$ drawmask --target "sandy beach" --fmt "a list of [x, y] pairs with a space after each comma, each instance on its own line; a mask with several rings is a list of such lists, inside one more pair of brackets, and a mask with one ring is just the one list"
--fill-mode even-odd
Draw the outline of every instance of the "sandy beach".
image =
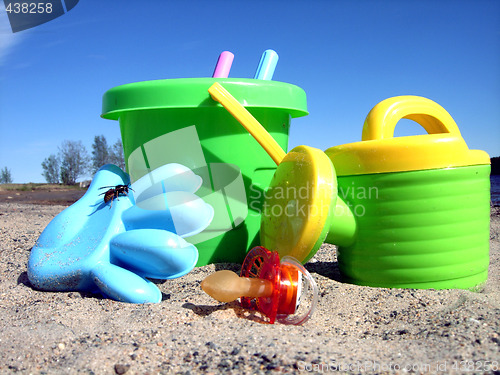
[[201, 291], [199, 282], [216, 270], [228, 268], [238, 272], [239, 264], [210, 265], [196, 269], [182, 278], [157, 283], [163, 294], [162, 303], [141, 305], [120, 303], [97, 295], [74, 292], [53, 293], [34, 290], [28, 281], [26, 267], [31, 248], [44, 228], [65, 206], [61, 205], [20, 203], [12, 199], [0, 202], [0, 373], [45, 374], [170, 374], [223, 373], [246, 374], [311, 373], [500, 373], [500, 272], [500, 217], [498, 208], [492, 208], [491, 222], [489, 279], [483, 287], [475, 292], [464, 290], [428, 290], [371, 288], [342, 283], [333, 246], [324, 244], [313, 260], [306, 265], [318, 284], [320, 296], [317, 310], [311, 319], [303, 326], [271, 325], [261, 323], [257, 317], [250, 315], [235, 302], [227, 304], [217, 302]]

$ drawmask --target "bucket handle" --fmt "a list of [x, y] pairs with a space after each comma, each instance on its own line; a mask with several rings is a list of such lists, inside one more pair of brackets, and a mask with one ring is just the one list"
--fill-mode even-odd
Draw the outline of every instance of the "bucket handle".
[[431, 100], [423, 97], [415, 96], [397, 96], [381, 101], [370, 111], [365, 120], [362, 133], [362, 141], [394, 138], [395, 125], [401, 119], [409, 119], [415, 121], [425, 129], [428, 134], [436, 134], [447, 133], [456, 137], [461, 137], [458, 127], [452, 117], [442, 106]]

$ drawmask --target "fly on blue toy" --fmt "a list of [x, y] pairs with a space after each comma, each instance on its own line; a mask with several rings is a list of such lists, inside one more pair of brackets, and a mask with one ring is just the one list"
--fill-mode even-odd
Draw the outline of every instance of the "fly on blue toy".
[[[116, 166], [107, 164], [98, 171], [85, 195], [78, 201], [55, 217], [44, 230], [32, 250], [28, 264], [28, 278], [35, 288], [48, 291], [76, 291], [101, 292], [104, 296], [120, 301], [134, 303], [160, 302], [162, 297], [159, 288], [146, 278], [171, 279], [185, 275], [193, 269], [198, 259], [198, 252], [195, 246], [187, 242], [184, 238], [203, 231], [213, 219], [213, 208], [193, 193], [201, 186], [201, 178], [184, 166], [177, 164], [167, 164], [157, 169], [130, 185], [129, 176]], [[102, 188], [121, 186], [130, 187], [127, 195], [120, 190], [111, 199], [104, 199]]]

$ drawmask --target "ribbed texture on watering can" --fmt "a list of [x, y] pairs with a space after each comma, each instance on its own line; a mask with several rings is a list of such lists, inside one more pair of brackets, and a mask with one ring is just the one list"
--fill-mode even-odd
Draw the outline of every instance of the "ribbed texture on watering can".
[[468, 167], [435, 170], [339, 177], [339, 195], [350, 204], [355, 213], [358, 226], [357, 240], [352, 246], [338, 248], [339, 267], [346, 281], [362, 285], [382, 287], [423, 288], [472, 288], [486, 280], [489, 261], [489, 176], [490, 166], [472, 166]]

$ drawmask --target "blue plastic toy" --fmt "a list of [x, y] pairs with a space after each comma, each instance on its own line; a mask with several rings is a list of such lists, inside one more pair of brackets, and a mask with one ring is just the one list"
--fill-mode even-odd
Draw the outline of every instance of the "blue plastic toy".
[[[78, 201], [55, 217], [44, 230], [32, 250], [28, 264], [28, 278], [35, 288], [50, 291], [76, 291], [101, 292], [104, 296], [120, 301], [134, 303], [161, 302], [161, 293], [157, 286], [146, 278], [169, 279], [183, 276], [194, 268], [198, 258], [198, 252], [195, 246], [186, 242], [183, 238], [200, 232], [208, 226], [214, 216], [212, 207], [193, 194], [201, 184], [201, 178], [195, 175], [187, 168], [177, 164], [167, 164], [140, 179], [130, 187], [128, 195], [123, 194], [105, 202], [103, 193], [119, 185], [129, 186], [129, 176], [115, 165], [105, 165], [96, 174], [86, 194]], [[135, 205], [134, 195], [138, 201]], [[152, 210], [146, 208], [153, 205]]]

